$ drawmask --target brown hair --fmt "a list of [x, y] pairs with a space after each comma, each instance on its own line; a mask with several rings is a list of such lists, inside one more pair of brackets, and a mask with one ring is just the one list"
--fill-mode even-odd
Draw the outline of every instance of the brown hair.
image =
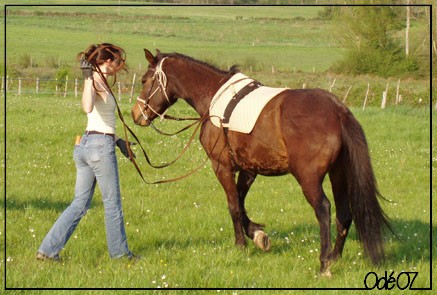
[[109, 59], [116, 62], [117, 66], [115, 69], [115, 73], [123, 69], [126, 69], [126, 62], [125, 64], [126, 56], [125, 51], [121, 47], [108, 43], [102, 43], [100, 44], [93, 44], [88, 47], [85, 51], [81, 52], [77, 55], [77, 60], [85, 59], [95, 67], [102, 64]]

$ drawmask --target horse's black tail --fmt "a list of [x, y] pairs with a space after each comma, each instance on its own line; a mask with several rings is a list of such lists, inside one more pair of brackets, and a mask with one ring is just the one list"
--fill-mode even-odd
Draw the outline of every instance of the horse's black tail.
[[342, 114], [341, 124], [342, 130], [344, 166], [347, 185], [347, 190], [353, 221], [355, 225], [359, 240], [363, 243], [364, 250], [370, 257], [373, 263], [378, 264], [384, 258], [383, 237], [384, 227], [393, 232], [386, 215], [383, 211], [378, 201], [378, 197], [382, 197], [378, 191], [375, 178], [371, 164], [368, 148], [364, 132], [360, 125], [350, 112], [346, 114]]

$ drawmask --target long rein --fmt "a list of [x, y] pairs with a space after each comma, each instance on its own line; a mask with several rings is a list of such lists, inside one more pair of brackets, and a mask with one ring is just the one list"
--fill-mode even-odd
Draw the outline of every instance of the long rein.
[[[160, 165], [156, 165], [152, 164], [146, 152], [138, 138], [131, 128], [127, 125], [125, 121], [119, 105], [103, 73], [99, 67], [95, 67], [99, 75], [104, 82], [107, 89], [114, 99], [117, 109], [118, 115], [123, 125], [126, 145], [130, 159], [144, 183], [149, 184], [157, 184], [173, 182], [181, 180], [190, 176], [202, 169], [209, 158], [208, 155], [204, 161], [197, 167], [185, 175], [170, 179], [151, 182], [147, 181], [136, 162], [134, 155], [130, 147], [127, 130], [131, 134], [140, 147], [147, 162], [151, 167], [159, 169], [167, 167], [173, 164], [182, 157], [182, 155], [186, 152], [193, 141], [196, 133], [205, 121], [209, 120], [211, 116], [207, 115], [199, 118], [178, 118], [166, 115], [163, 115], [165, 118], [178, 121], [185, 120], [195, 120], [197, 121], [183, 128], [175, 133], [166, 133], [161, 131], [151, 124], [155, 130], [161, 134], [169, 136], [177, 134], [188, 129], [197, 124], [195, 129], [190, 137], [188, 142], [176, 158], [170, 162]], [[216, 145], [220, 137], [221, 131], [214, 145]]]

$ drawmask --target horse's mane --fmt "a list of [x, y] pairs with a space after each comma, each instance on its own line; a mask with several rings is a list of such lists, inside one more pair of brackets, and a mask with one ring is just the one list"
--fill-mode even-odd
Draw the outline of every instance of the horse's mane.
[[172, 53], [165, 53], [161, 54], [161, 58], [168, 57], [173, 57], [185, 60], [199, 64], [213, 71], [218, 72], [224, 75], [233, 75], [239, 72], [238, 65], [232, 65], [227, 71], [223, 70], [220, 69], [206, 62], [198, 60], [186, 55], [174, 52]]

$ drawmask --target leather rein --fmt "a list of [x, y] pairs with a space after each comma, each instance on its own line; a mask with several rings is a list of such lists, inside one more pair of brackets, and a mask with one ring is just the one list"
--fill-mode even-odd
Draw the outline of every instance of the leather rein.
[[[117, 109], [118, 115], [123, 125], [126, 145], [130, 159], [144, 183], [149, 184], [157, 184], [173, 182], [181, 180], [190, 176], [197, 172], [204, 167], [209, 158], [208, 155], [206, 158], [201, 164], [188, 173], [178, 177], [170, 179], [151, 182], [146, 180], [141, 170], [136, 162], [135, 158], [130, 146], [128, 138], [128, 131], [138, 144], [141, 149], [146, 160], [149, 165], [154, 168], [159, 169], [167, 167], [173, 164], [183, 156], [183, 155], [188, 149], [194, 139], [195, 135], [202, 125], [205, 122], [211, 117], [207, 114], [199, 118], [179, 118], [163, 114], [156, 113], [149, 104], [151, 97], [160, 89], [163, 91], [169, 105], [171, 104], [166, 92], [167, 79], [165, 74], [162, 70], [162, 62], [165, 58], [160, 61], [159, 71], [155, 71], [154, 80], [157, 79], [159, 85], [148, 97], [147, 102], [139, 97], [136, 99], [144, 104], [144, 109], [141, 109], [141, 113], [155, 130], [162, 135], [171, 136], [178, 134], [190, 128], [195, 125], [197, 125], [187, 143], [177, 157], [172, 161], [160, 165], [156, 165], [151, 162], [150, 159], [136, 134], [133, 131], [126, 123], [119, 105], [103, 73], [98, 66], [95, 67], [98, 73], [104, 82], [107, 89], [114, 99]], [[147, 107], [148, 107], [162, 119], [168, 119], [177, 121], [194, 120], [195, 122], [190, 124], [174, 133], [167, 133], [162, 131], [155, 127], [152, 121], [151, 122], [144, 113]], [[220, 137], [220, 133], [214, 145], [216, 145]], [[156, 72], [161, 72], [161, 74], [156, 74]], [[150, 92], [151, 92], [153, 87], [151, 87]]]

